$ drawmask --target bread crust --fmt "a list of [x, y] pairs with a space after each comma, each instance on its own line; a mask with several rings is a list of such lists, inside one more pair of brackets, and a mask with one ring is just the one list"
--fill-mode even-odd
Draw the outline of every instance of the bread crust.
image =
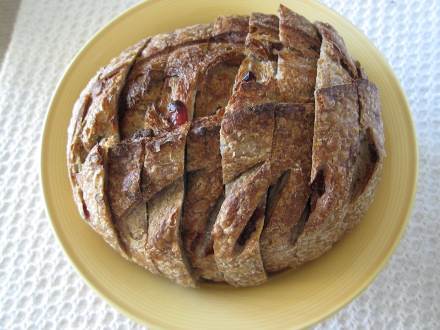
[[208, 168], [221, 168], [221, 158], [219, 146], [220, 142], [220, 128], [224, 111], [219, 111], [216, 115], [199, 118], [193, 121], [189, 130], [186, 148], [187, 157], [186, 162], [186, 171], [192, 171]]
[[108, 193], [109, 201], [112, 212], [116, 219], [121, 219], [128, 210], [142, 198], [141, 187], [141, 174], [144, 161], [144, 141], [140, 140], [134, 141], [130, 140], [115, 144], [109, 147], [108, 152]]
[[[85, 151], [78, 153], [78, 151], [68, 154], [72, 157], [81, 155], [80, 161], [84, 161], [84, 154], [88, 153], [93, 147], [103, 139], [107, 139], [108, 142], [119, 141], [118, 108], [119, 96], [124, 85], [127, 74], [137, 55], [145, 45], [148, 39], [145, 39], [121, 53], [118, 57], [114, 59], [105, 67], [101, 69], [91, 81], [83, 92], [79, 100], [75, 106], [74, 115], [69, 132], [69, 145], [75, 147], [78, 143]], [[74, 158], [71, 162], [75, 163]]]
[[141, 175], [145, 154], [145, 143], [144, 139], [135, 140], [128, 140], [111, 146], [108, 151], [108, 188], [107, 192], [114, 225], [117, 231], [127, 253], [131, 260], [148, 268], [155, 268], [151, 261], [146, 259], [144, 250], [147, 239], [148, 231], [147, 203], [142, 199], [141, 184]]
[[353, 176], [355, 160], [359, 150], [359, 119], [357, 89], [355, 84], [347, 84], [318, 89], [316, 93], [314, 134], [313, 141], [311, 180], [312, 190], [310, 215], [302, 232], [295, 243], [296, 251], [296, 259], [291, 263], [291, 267], [295, 267], [305, 262], [316, 258], [328, 250], [340, 237], [338, 227], [342, 225], [344, 218], [348, 212], [350, 184]]
[[119, 238], [114, 226], [107, 196], [107, 160], [105, 147], [97, 144], [92, 149], [88, 155], [80, 171], [76, 177], [79, 186], [81, 190], [82, 203], [77, 206], [82, 207], [84, 218], [89, 225], [112, 247], [124, 257], [128, 258], [127, 254]]
[[321, 40], [317, 28], [304, 17], [296, 13], [281, 4], [278, 10], [279, 18], [279, 38], [282, 44], [282, 46], [296, 51], [300, 53], [300, 55], [309, 58], [318, 58], [320, 53]]
[[224, 191], [221, 179], [221, 167], [201, 169], [187, 173], [187, 185], [182, 223], [182, 239], [191, 265], [195, 268], [197, 276], [207, 279], [217, 281], [223, 281], [223, 275], [218, 269], [214, 259], [213, 250], [213, 242], [211, 236], [211, 230], [217, 214], [216, 206]]
[[74, 199], [78, 207], [79, 212], [83, 219], [87, 218], [82, 207], [84, 202], [82, 197], [83, 193], [78, 180], [77, 176], [80, 172], [88, 154], [99, 142], [102, 147], [107, 147], [115, 142], [119, 141], [118, 122], [118, 111], [119, 95], [122, 89], [128, 72], [138, 54], [148, 41], [150, 39], [147, 38], [130, 47], [113, 60], [105, 67], [101, 68], [84, 89], [74, 106], [72, 117], [68, 129], [67, 158], [67, 163], [69, 179], [72, 187]]
[[354, 82], [358, 77], [358, 69], [355, 62], [349, 54], [344, 41], [337, 31], [331, 26], [331, 25], [317, 21], [315, 24], [321, 35], [322, 39], [320, 55], [317, 65], [316, 89], [328, 87], [343, 84], [348, 84]]
[[145, 141], [145, 150], [144, 165], [142, 169], [142, 181], [141, 186], [143, 198], [146, 201], [152, 198], [158, 192], [179, 178], [184, 176], [185, 160], [185, 152], [186, 140], [189, 128], [189, 122], [174, 131], [163, 134]]
[[228, 183], [239, 174], [251, 167], [263, 161], [270, 159], [272, 143], [274, 119], [273, 118], [274, 104], [269, 103], [256, 105], [252, 107], [248, 107], [232, 112], [226, 112], [222, 120], [221, 133], [222, 167], [223, 165], [223, 182]]
[[182, 177], [162, 190], [151, 199], [148, 203], [148, 216], [149, 220], [148, 239], [145, 250], [147, 258], [152, 261], [157, 269], [148, 269], [152, 272], [168, 278], [185, 287], [194, 287], [198, 286], [194, 276], [193, 271], [187, 259], [181, 242], [180, 225], [184, 192], [184, 182]]
[[311, 192], [309, 185], [310, 179], [314, 118], [314, 103], [308, 104], [278, 104], [275, 109], [275, 125], [271, 159], [272, 183], [268, 198], [265, 225], [260, 238], [261, 251], [265, 269], [269, 271], [276, 271], [286, 268], [295, 257], [294, 249], [295, 236], [303, 224], [299, 224]]
[[[122, 106], [121, 133], [122, 139], [128, 139], [132, 138], [136, 131], [146, 128], [154, 127], [160, 125], [149, 125], [147, 120], [145, 120], [146, 114], [160, 98], [161, 93], [165, 80], [165, 67], [168, 54], [164, 53], [155, 57], [148, 61], [143, 61], [143, 58], [140, 56], [134, 65], [124, 89], [122, 96]], [[155, 42], [154, 38], [146, 48], [153, 47], [151, 44]]]
[[255, 165], [259, 162], [269, 159], [271, 150], [273, 130], [273, 110], [274, 104], [265, 102], [277, 97], [276, 96], [276, 83], [273, 77], [275, 74], [274, 62], [259, 62], [246, 58], [242, 63], [237, 76], [238, 80], [246, 72], [253, 72], [265, 82], [253, 81], [236, 81], [234, 88], [235, 90], [230, 99], [222, 121], [220, 135], [220, 148], [222, 159], [223, 183], [227, 184], [245, 170]]
[[183, 102], [187, 108], [189, 119], [192, 119], [195, 94], [195, 85], [197, 81], [201, 62], [204, 58], [208, 47], [208, 42], [212, 37], [213, 24], [200, 24], [180, 29], [153, 37], [137, 59], [124, 90], [123, 97], [123, 114], [121, 131], [124, 138], [131, 138], [137, 130], [148, 128], [156, 131], [169, 128], [168, 115], [168, 108], [170, 103], [176, 100]]
[[232, 15], [224, 16], [222, 15], [217, 17], [214, 26], [213, 30], [214, 40], [224, 42], [228, 44], [244, 44], [246, 37], [248, 33], [249, 23], [249, 16], [245, 15]]
[[385, 140], [380, 106], [379, 92], [376, 86], [366, 79], [358, 79], [357, 84], [360, 112], [360, 150], [355, 167], [355, 171], [350, 190], [351, 199], [350, 203], [350, 207], [344, 220], [344, 235], [354, 230], [359, 223], [374, 198], [374, 192], [377, 188], [383, 168], [384, 159], [386, 155], [384, 145]]
[[270, 183], [275, 184], [284, 172], [289, 169], [294, 169], [298, 172], [310, 173], [311, 153], [311, 146], [313, 138], [314, 116], [314, 103], [306, 104], [280, 104], [276, 105], [274, 113], [274, 125], [272, 149], [270, 158], [271, 162], [272, 179]]
[[246, 39], [246, 54], [259, 61], [276, 60], [276, 51], [281, 47], [279, 39], [279, 20], [277, 16], [273, 15], [268, 15], [260, 13], [251, 13], [249, 21], [249, 32]]
[[321, 42], [317, 28], [304, 17], [293, 12], [280, 4], [279, 13], [279, 36], [282, 47], [278, 54], [277, 84], [279, 89], [280, 97], [280, 101], [291, 103], [307, 103], [314, 102], [314, 93], [316, 80], [317, 64]]
[[249, 19], [249, 32], [246, 38], [246, 51], [247, 57], [242, 62], [236, 78], [233, 94], [228, 103], [222, 122], [220, 136], [220, 148], [222, 157], [223, 183], [227, 184], [245, 170], [252, 167], [262, 161], [269, 160], [271, 149], [273, 130], [273, 104], [263, 104], [277, 99], [276, 74], [276, 51], [279, 47], [278, 28], [278, 20], [277, 16], [252, 13]]
[[120, 254], [150, 271], [187, 287], [197, 287], [202, 280], [225, 281], [235, 286], [259, 285], [267, 281], [266, 273], [300, 265], [320, 256], [345, 234], [354, 230], [373, 199], [384, 164], [384, 135], [378, 89], [369, 79], [359, 62], [351, 58], [342, 38], [332, 26], [319, 22], [314, 24], [281, 5], [277, 16], [253, 13], [248, 16], [221, 16], [212, 24], [199, 24], [145, 39], [123, 52], [92, 78], [76, 102], [68, 132], [67, 163], [75, 201], [84, 220]]
[[[237, 188], [227, 195], [222, 205], [213, 229], [212, 236], [214, 240], [214, 254], [217, 265], [219, 269], [223, 274], [226, 281], [230, 284], [236, 286], [246, 286], [262, 284], [267, 281], [267, 276], [263, 266], [259, 246], [259, 238], [264, 222], [264, 213], [266, 194], [270, 181], [270, 163], [267, 162], [262, 165], [257, 167], [258, 169], [256, 173], [248, 178]], [[250, 221], [253, 217], [253, 230], [248, 233], [242, 243], [238, 241], [245, 228]]]
[[213, 242], [211, 236], [211, 231], [219, 210], [220, 199], [224, 192], [222, 181], [221, 159], [219, 149], [219, 135], [222, 112], [214, 116], [204, 117], [196, 120], [192, 123], [187, 142], [187, 185], [182, 222], [182, 239], [189, 259], [196, 272], [196, 276], [215, 281], [224, 281], [223, 274], [218, 270], [213, 253]]

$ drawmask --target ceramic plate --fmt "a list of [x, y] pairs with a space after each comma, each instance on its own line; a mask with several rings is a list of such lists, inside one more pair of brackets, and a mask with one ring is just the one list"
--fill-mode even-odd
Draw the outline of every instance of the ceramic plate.
[[404, 93], [389, 65], [370, 41], [356, 28], [342, 17], [323, 5], [310, 1], [285, 0], [284, 4], [312, 21], [319, 20], [332, 24], [342, 35], [352, 56], [361, 62], [371, 80], [376, 83], [380, 91], [386, 139], [387, 156], [382, 177], [375, 200], [358, 228], [321, 258], [294, 271], [290, 270], [271, 276], [267, 284], [257, 287], [237, 289], [221, 284], [205, 284], [199, 289], [185, 289], [167, 280], [152, 275], [137, 265], [127, 262], [115, 252], [81, 220], [73, 200], [65, 160], [68, 124], [74, 102], [95, 72], [126, 48], [147, 36], [198, 23], [213, 22], [218, 14], [248, 14], [252, 11], [276, 14], [278, 2], [265, 0], [242, 1], [232, 0], [217, 1], [175, 0], [159, 1], [151, 0], [136, 6], [115, 19], [96, 34], [74, 59], [60, 83], [50, 106], [42, 139], [41, 178], [48, 211], [56, 234], [66, 254], [87, 283], [105, 300], [129, 317], [152, 328], [258, 328], [290, 328], [310, 326], [333, 314], [359, 295], [375, 278], [384, 267], [399, 243], [408, 222], [415, 197], [418, 163], [415, 129]]

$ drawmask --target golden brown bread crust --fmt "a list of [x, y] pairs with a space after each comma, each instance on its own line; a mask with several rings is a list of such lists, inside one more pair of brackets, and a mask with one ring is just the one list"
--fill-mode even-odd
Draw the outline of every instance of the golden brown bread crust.
[[351, 226], [354, 222], [352, 214], [356, 213], [355, 208], [350, 208], [350, 200], [354, 189], [358, 168], [362, 167], [363, 160], [358, 159], [361, 151], [360, 132], [360, 104], [356, 82], [356, 78], [366, 76], [360, 65], [351, 58], [341, 37], [330, 25], [318, 22], [316, 25], [322, 37], [320, 58], [317, 63], [317, 72], [315, 96], [316, 107], [313, 146], [311, 180], [312, 193], [307, 206], [304, 211], [302, 230], [295, 243], [295, 258], [289, 266], [294, 267], [318, 257], [327, 251]]
[[277, 80], [280, 96], [280, 101], [292, 103], [308, 103], [314, 101], [314, 95], [317, 66], [317, 61], [319, 57], [319, 50], [321, 43], [316, 27], [301, 16], [280, 5], [279, 14], [280, 18], [279, 27], [279, 34], [282, 48], [278, 54], [278, 63]]
[[[235, 286], [257, 285], [265, 282], [267, 278], [264, 268], [259, 245], [261, 231], [264, 226], [267, 192], [271, 177], [271, 157], [274, 122], [274, 103], [264, 103], [277, 98], [276, 77], [276, 52], [280, 47], [278, 32], [278, 20], [277, 16], [252, 13], [249, 20], [249, 31], [246, 41], [246, 58], [241, 64], [236, 80], [234, 90], [223, 117], [220, 136], [220, 148], [222, 156], [223, 181], [226, 185], [225, 200], [222, 205], [213, 230], [215, 260], [226, 281]], [[262, 166], [257, 164], [265, 162]]]
[[222, 16], [217, 17], [213, 30], [214, 40], [224, 42], [228, 44], [244, 44], [246, 37], [248, 33], [249, 20], [249, 16], [245, 15], [234, 15], [224, 16], [220, 15]]
[[185, 148], [188, 130], [190, 126], [188, 122], [175, 130], [157, 138], [147, 140], [145, 144], [145, 160], [142, 175], [142, 189], [143, 199], [148, 202], [148, 236], [145, 248], [146, 254], [145, 260], [151, 260], [154, 267], [147, 268], [152, 272], [169, 278], [183, 286], [193, 287], [197, 286], [193, 271], [187, 259], [181, 239], [180, 228], [185, 189], [184, 184], [184, 172]]
[[143, 249], [146, 243], [148, 223], [146, 204], [142, 199], [141, 186], [141, 175], [144, 159], [144, 141], [140, 139], [135, 141], [128, 140], [110, 146], [107, 153], [108, 165], [108, 169], [107, 180], [108, 184], [107, 193], [110, 207], [113, 217], [114, 226], [119, 234], [120, 239], [128, 255], [132, 260], [141, 264], [146, 264], [145, 257]]
[[216, 216], [216, 206], [221, 199], [224, 192], [221, 175], [221, 167], [209, 168], [201, 169], [187, 173], [187, 184], [183, 216], [182, 219], [182, 239], [189, 259], [192, 265], [195, 269], [198, 277], [218, 281], [223, 281], [223, 276], [219, 270], [215, 262], [213, 252], [213, 242], [211, 236], [211, 232]]
[[101, 145], [105, 147], [119, 141], [118, 122], [118, 110], [119, 98], [126, 76], [138, 54], [148, 41], [150, 39], [147, 38], [130, 47], [113, 60], [105, 67], [99, 70], [96, 75], [92, 78], [75, 103], [71, 120], [68, 130], [67, 161], [69, 177], [73, 190], [74, 198], [81, 216], [85, 219], [85, 215], [81, 206], [83, 204], [81, 187], [76, 178], [77, 174], [81, 171], [81, 167], [87, 156], [94, 146], [102, 141]]
[[224, 275], [226, 281], [235, 286], [243, 286], [256, 285], [266, 282], [267, 278], [261, 258], [259, 247], [259, 238], [264, 222], [264, 213], [266, 192], [270, 182], [270, 162], [266, 163], [258, 167], [257, 172], [245, 181], [237, 188], [227, 196], [222, 205], [213, 229], [212, 234], [214, 241], [214, 254], [217, 265], [219, 269]]
[[148, 229], [147, 204], [142, 200], [141, 183], [141, 172], [143, 167], [145, 142], [142, 138], [137, 140], [127, 140], [110, 146], [108, 153], [108, 170], [107, 179], [108, 185], [107, 192], [109, 200], [109, 204], [113, 215], [113, 221], [119, 235], [121, 241], [129, 257], [134, 261], [146, 267], [154, 267], [150, 260], [146, 259], [144, 250], [147, 239]]
[[300, 220], [310, 195], [310, 177], [314, 119], [314, 103], [310, 104], [279, 104], [275, 109], [275, 125], [271, 160], [272, 178], [272, 183], [268, 199], [265, 226], [260, 238], [261, 251], [265, 269], [269, 271], [276, 271], [286, 268], [294, 257], [294, 248], [295, 236], [302, 226]]
[[232, 180], [245, 170], [261, 162], [269, 159], [272, 141], [273, 117], [273, 105], [263, 104], [277, 99], [276, 76], [276, 61], [274, 61], [275, 52], [279, 46], [278, 31], [278, 20], [277, 16], [252, 13], [249, 19], [249, 32], [246, 38], [246, 51], [247, 57], [243, 61], [237, 74], [233, 93], [228, 103], [222, 123], [220, 135], [220, 147], [222, 158], [223, 181], [224, 185]]
[[121, 219], [132, 206], [142, 199], [141, 186], [141, 175], [144, 159], [144, 144], [142, 140], [133, 141], [129, 140], [110, 146], [108, 150], [108, 197], [112, 213], [116, 219]]
[[[129, 48], [118, 57], [111, 61], [109, 65], [99, 71], [83, 92], [74, 110], [75, 114], [69, 129], [69, 145], [75, 146], [78, 142], [87, 154], [100, 140], [106, 138], [110, 142], [119, 140], [118, 113], [118, 109], [119, 95], [124, 85], [127, 74], [132, 64], [140, 50], [144, 47], [148, 39], [146, 39]], [[76, 153], [69, 156], [76, 157]], [[82, 157], [85, 153], [79, 153]]]
[[[220, 134], [220, 147], [222, 158], [223, 181], [226, 185], [225, 199], [221, 207], [212, 231], [215, 260], [226, 281], [235, 286], [257, 285], [265, 282], [267, 278], [261, 257], [259, 244], [261, 231], [264, 225], [267, 191], [271, 179], [270, 162], [274, 122], [274, 104], [264, 102], [276, 99], [277, 94], [275, 77], [276, 71], [275, 51], [279, 46], [277, 17], [256, 13], [252, 13], [249, 20], [249, 32], [246, 39], [246, 58], [241, 64], [235, 83], [234, 90], [223, 117]], [[262, 166], [257, 164], [265, 162]]]
[[165, 187], [184, 175], [185, 158], [185, 148], [187, 135], [189, 128], [189, 122], [174, 131], [149, 139], [145, 140], [145, 152], [144, 165], [142, 169], [142, 192], [144, 200], [148, 200]]
[[350, 208], [344, 221], [344, 233], [349, 233], [357, 226], [373, 199], [375, 190], [379, 181], [383, 166], [383, 162], [385, 157], [383, 124], [381, 118], [381, 113], [379, 96], [379, 92], [376, 86], [366, 79], [359, 79], [357, 85], [359, 102], [360, 124], [360, 151], [355, 166], [354, 176], [350, 190], [351, 199], [350, 204]]
[[[122, 139], [127, 139], [132, 138], [136, 131], [146, 128], [149, 128], [145, 119], [146, 114], [150, 108], [154, 106], [159, 99], [165, 80], [165, 75], [164, 71], [166, 65], [167, 53], [157, 56], [148, 61], [141, 61], [143, 54], [139, 56], [127, 80], [122, 96], [122, 100], [123, 116], [121, 122], [121, 133]], [[154, 39], [146, 47], [147, 51], [156, 40]]]
[[193, 116], [193, 112], [196, 94], [196, 86], [198, 79], [201, 65], [208, 49], [208, 41], [194, 45], [190, 45], [185, 47], [180, 47], [169, 54], [166, 70], [167, 77], [159, 106], [159, 110], [162, 114], [166, 114], [169, 104], [174, 101], [177, 100], [181, 101], [186, 107], [189, 120], [192, 120]]
[[221, 167], [221, 157], [219, 147], [219, 139], [220, 127], [224, 111], [220, 111], [215, 115], [196, 119], [191, 123], [191, 127], [188, 134], [187, 147], [186, 171], [193, 171], [206, 168], [216, 168]]
[[200, 61], [204, 58], [208, 45], [208, 41], [212, 35], [213, 24], [199, 24], [153, 37], [137, 59], [129, 76], [123, 92], [121, 130], [123, 138], [131, 138], [136, 131], [145, 128], [156, 130], [169, 128], [168, 115], [168, 109], [169, 103], [177, 99], [184, 103], [191, 112], [193, 108], [195, 90], [193, 85], [196, 83], [200, 67]]
[[311, 185], [313, 192], [311, 198], [310, 215], [304, 227], [295, 244], [296, 250], [296, 258], [290, 265], [294, 267], [319, 256], [330, 248], [335, 241], [340, 238], [337, 233], [337, 229], [342, 223], [348, 211], [350, 197], [349, 192], [354, 170], [355, 157], [359, 151], [358, 101], [356, 84], [347, 84], [318, 89], [316, 93], [315, 120], [312, 155]]
[[82, 209], [86, 222], [111, 246], [122, 255], [127, 258], [126, 251], [122, 245], [114, 226], [106, 192], [107, 188], [107, 180], [106, 182], [107, 168], [106, 149], [99, 144], [92, 148], [76, 178], [78, 184], [81, 188], [82, 203], [78, 205]]
[[148, 239], [146, 246], [146, 257], [151, 260], [157, 270], [153, 269], [148, 269], [153, 272], [171, 279], [182, 286], [193, 287], [197, 286], [191, 267], [184, 252], [181, 240], [180, 227], [180, 222], [182, 210], [182, 204], [184, 192], [184, 185], [183, 178], [180, 178], [154, 196], [148, 203], [148, 216], [149, 220]]
[[271, 155], [271, 165], [272, 177], [271, 184], [275, 184], [276, 182], [287, 169], [294, 169], [298, 172], [310, 172], [311, 156], [311, 147], [313, 135], [314, 119], [314, 103], [306, 104], [279, 104], [275, 107], [274, 116], [275, 120]]
[[354, 60], [350, 56], [342, 38], [334, 28], [328, 24], [317, 21], [316, 25], [322, 37], [322, 41], [320, 55], [317, 65], [316, 89], [338, 85], [352, 83], [358, 76], [358, 69]]
[[195, 118], [213, 115], [220, 108], [225, 108], [232, 93], [232, 89], [239, 66], [244, 56], [244, 44], [247, 33], [249, 20], [248, 16], [220, 16], [217, 19], [212, 32], [213, 37], [209, 42], [208, 50], [201, 65], [195, 103], [194, 116]]
[[351, 58], [340, 35], [330, 25], [319, 22], [314, 24], [281, 5], [277, 16], [253, 13], [248, 16], [221, 16], [212, 24], [195, 25], [145, 39], [125, 51], [91, 79], [75, 105], [68, 133], [67, 162], [75, 200], [82, 217], [119, 253], [156, 274], [166, 277], [183, 286], [196, 287], [201, 280], [225, 281], [235, 286], [259, 285], [267, 280], [266, 273], [300, 265], [323, 254], [341, 237], [354, 229], [372, 201], [381, 173], [385, 154], [378, 88], [369, 81], [360, 63]]
[[223, 118], [221, 130], [222, 138], [226, 141], [223, 146], [222, 153], [223, 177], [223, 182], [228, 183], [236, 176], [254, 165], [266, 160], [270, 159], [272, 145], [273, 127], [273, 116], [274, 104], [269, 103], [256, 105], [252, 107], [248, 107], [232, 112], [226, 112]]
[[281, 4], [278, 11], [280, 21], [279, 22], [279, 36], [282, 46], [296, 51], [300, 53], [300, 55], [309, 58], [318, 58], [319, 56], [321, 43], [320, 36], [316, 27], [312, 24], [304, 17], [294, 12]]
[[220, 200], [224, 192], [222, 181], [221, 159], [219, 149], [219, 135], [222, 111], [216, 115], [197, 119], [192, 123], [187, 140], [187, 158], [186, 162], [187, 176], [187, 185], [182, 222], [182, 238], [188, 257], [198, 276], [215, 281], [223, 281], [224, 279], [215, 262], [213, 252], [213, 242], [210, 234], [216, 217], [219, 210]]
[[[216, 49], [212, 49], [209, 54], [217, 57], [207, 67], [207, 69], [202, 78], [203, 80], [199, 83], [195, 102], [194, 117], [197, 118], [214, 115], [216, 111], [225, 107], [226, 106], [231, 95], [233, 86], [239, 67], [236, 63], [238, 60], [240, 63], [243, 56], [244, 47], [237, 47], [237, 51], [230, 52], [231, 56], [226, 60], [222, 61], [222, 57], [226, 57], [226, 53], [215, 54]], [[223, 49], [223, 44], [214, 44], [214, 46]]]
[[273, 15], [268, 15], [260, 13], [251, 13], [249, 21], [249, 32], [246, 39], [246, 54], [259, 61], [276, 60], [276, 51], [281, 47], [279, 39], [279, 20], [277, 16]]

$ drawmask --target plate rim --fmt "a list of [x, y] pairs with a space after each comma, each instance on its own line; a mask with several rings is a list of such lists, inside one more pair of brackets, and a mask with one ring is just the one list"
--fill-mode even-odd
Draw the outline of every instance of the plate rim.
[[[39, 143], [40, 165], [40, 188], [44, 197], [45, 210], [49, 217], [52, 229], [65, 255], [82, 279], [102, 299], [124, 315], [138, 323], [154, 328], [164, 327], [160, 324], [140, 318], [122, 303], [118, 303], [108, 296], [108, 290], [105, 292], [90, 279], [87, 270], [80, 267], [75, 254], [67, 249], [66, 244], [63, 240], [63, 233], [55, 219], [55, 212], [49, 201], [50, 192], [46, 183], [50, 174], [46, 170], [45, 162], [48, 161], [45, 156], [47, 152], [47, 142], [49, 133], [47, 129], [49, 122], [55, 111], [54, 105], [62, 87], [76, 63], [82, 56], [86, 56], [87, 49], [107, 30], [116, 26], [140, 8], [162, 0], [146, 0], [136, 4], [117, 15], [97, 30], [80, 49], [68, 64], [57, 84], [45, 115], [43, 130]], [[374, 44], [363, 32], [347, 19], [337, 12], [325, 5], [314, 0], [305, 0], [305, 2], [313, 3], [334, 13], [365, 37], [370, 47], [374, 49], [380, 57], [394, 83], [401, 100], [405, 105], [405, 110], [409, 119], [409, 129], [414, 145], [414, 178], [411, 193], [403, 218], [402, 225], [394, 239], [393, 243], [380, 263], [370, 275], [351, 296], [341, 300], [339, 305], [325, 314], [318, 315], [311, 321], [298, 326], [307, 327], [315, 325], [335, 314], [347, 306], [366, 290], [383, 270], [390, 260], [403, 238], [413, 211], [417, 193], [419, 169], [419, 151], [415, 124], [412, 115], [410, 105], [400, 82], [387, 60]]]

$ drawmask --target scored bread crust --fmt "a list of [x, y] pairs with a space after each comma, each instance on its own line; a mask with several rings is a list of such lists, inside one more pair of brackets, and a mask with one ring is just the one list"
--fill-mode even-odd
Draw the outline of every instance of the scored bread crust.
[[335, 29], [331, 25], [317, 21], [316, 25], [321, 35], [322, 41], [320, 55], [317, 65], [316, 89], [350, 83], [358, 78], [358, 68], [355, 61], [351, 58], [345, 45], [345, 42]]
[[276, 63], [273, 59], [274, 53], [279, 44], [278, 33], [278, 18], [273, 15], [266, 15], [258, 13], [251, 13], [249, 20], [249, 32], [246, 38], [246, 51], [247, 57], [242, 62], [236, 78], [232, 95], [226, 108], [224, 118], [222, 122], [220, 136], [220, 147], [222, 158], [223, 184], [226, 184], [245, 170], [261, 162], [269, 159], [272, 144], [273, 108], [258, 105], [276, 100], [277, 93], [275, 76], [276, 72]]
[[224, 279], [215, 262], [213, 252], [213, 242], [211, 236], [211, 231], [218, 212], [218, 202], [224, 192], [222, 181], [221, 158], [219, 150], [219, 135], [222, 111], [213, 116], [199, 118], [193, 121], [188, 135], [186, 167], [187, 171], [187, 186], [182, 223], [182, 238], [188, 257], [196, 271], [197, 276], [216, 281], [223, 281]]
[[379, 92], [376, 86], [366, 79], [358, 79], [357, 84], [359, 102], [360, 130], [360, 151], [355, 166], [354, 178], [350, 190], [351, 199], [350, 207], [344, 220], [344, 234], [351, 232], [359, 223], [363, 215], [374, 198], [374, 192], [379, 182], [383, 167], [383, 162], [385, 157], [384, 138], [383, 124], [381, 118]]
[[314, 93], [316, 80], [317, 66], [317, 61], [319, 57], [321, 42], [317, 28], [303, 17], [293, 12], [281, 4], [279, 10], [279, 36], [282, 47], [278, 54], [278, 62], [277, 79], [281, 102], [296, 103], [309, 103], [314, 101]]
[[[262, 284], [267, 281], [267, 276], [261, 258], [259, 246], [259, 238], [263, 225], [266, 194], [270, 181], [270, 163], [267, 162], [262, 165], [256, 165], [257, 171], [252, 171], [252, 175], [242, 174], [246, 176], [238, 186], [233, 188], [233, 193], [227, 194], [220, 210], [212, 232], [214, 243], [214, 254], [217, 265], [219, 269], [224, 275], [225, 280], [230, 284], [237, 286], [245, 286]], [[246, 231], [246, 226], [252, 220], [253, 227]], [[239, 241], [243, 234], [244, 239]]]
[[301, 216], [311, 193], [309, 185], [310, 178], [312, 145], [314, 121], [314, 105], [310, 103], [304, 104], [279, 104], [275, 109], [275, 126], [271, 161], [272, 177], [272, 185], [269, 191], [265, 226], [260, 239], [261, 249], [264, 266], [267, 271], [276, 271], [286, 268], [294, 257], [294, 245], [295, 237], [302, 228]]
[[[278, 34], [278, 16], [252, 13], [249, 18], [249, 32], [246, 38], [245, 50], [247, 57], [243, 61], [238, 72], [233, 92], [225, 111], [221, 126], [220, 137], [220, 148], [222, 156], [223, 183], [226, 184], [225, 197], [213, 229], [214, 249], [215, 259], [227, 282], [235, 286], [257, 285], [265, 282], [267, 278], [262, 259], [259, 244], [261, 231], [264, 226], [267, 192], [271, 177], [270, 162], [274, 122], [274, 104], [269, 102], [277, 98], [276, 79], [276, 51], [280, 45]], [[243, 202], [244, 195], [250, 204]]]
[[148, 202], [148, 213], [149, 221], [148, 240], [145, 248], [147, 259], [151, 260], [157, 269], [157, 273], [153, 269], [148, 269], [153, 272], [171, 279], [182, 286], [193, 287], [197, 286], [191, 267], [182, 249], [180, 230], [180, 223], [184, 190], [184, 185], [183, 178], [179, 178], [173, 183], [162, 190]]
[[90, 81], [82, 92], [79, 98], [75, 103], [72, 116], [68, 130], [67, 156], [68, 170], [69, 177], [73, 190], [74, 199], [78, 207], [79, 212], [83, 219], [87, 220], [87, 213], [82, 196], [81, 184], [77, 183], [77, 176], [88, 155], [99, 142], [104, 149], [115, 142], [119, 142], [118, 121], [118, 107], [120, 95], [128, 72], [133, 62], [138, 54], [148, 41], [149, 37], [130, 47], [113, 60], [105, 67], [100, 69]]
[[296, 257], [291, 263], [292, 267], [314, 259], [325, 251], [327, 251], [338, 238], [336, 232], [348, 210], [350, 183], [353, 177], [355, 156], [359, 151], [359, 131], [358, 122], [357, 91], [354, 83], [323, 88], [316, 91], [315, 120], [312, 154], [311, 186], [313, 191], [311, 197], [310, 214], [302, 232], [295, 243], [296, 251]]
[[186, 139], [190, 125], [186, 124], [171, 132], [145, 140], [145, 150], [144, 165], [142, 169], [142, 180], [141, 187], [144, 200], [149, 200], [158, 192], [179, 178], [184, 176], [185, 165], [184, 163]]
[[216, 281], [224, 281], [223, 274], [218, 268], [214, 258], [213, 243], [211, 231], [220, 208], [223, 192], [221, 159], [219, 148], [220, 126], [224, 111], [222, 107], [226, 106], [232, 92], [232, 85], [238, 70], [238, 65], [243, 58], [245, 37], [247, 32], [249, 18], [245, 16], [222, 16], [217, 19], [213, 29], [213, 37], [210, 42], [199, 79], [194, 113], [198, 118], [193, 121], [187, 142], [187, 186], [182, 223], [183, 230], [182, 235], [187, 254], [196, 272], [196, 276]]
[[121, 242], [113, 222], [107, 195], [106, 193], [107, 189], [106, 175], [107, 171], [107, 162], [106, 149], [98, 144], [90, 152], [85, 160], [80, 172], [76, 176], [76, 181], [79, 186], [81, 194], [81, 204], [77, 206], [83, 211], [85, 220], [96, 232], [102, 236], [104, 240], [123, 256], [128, 259], [126, 251]]
[[143, 248], [146, 243], [148, 232], [147, 204], [142, 200], [141, 185], [141, 176], [145, 153], [145, 143], [144, 139], [138, 139], [136, 140], [125, 140], [109, 147], [108, 152], [108, 176], [107, 174], [109, 203], [113, 216], [113, 220], [121, 241], [128, 255], [132, 260], [145, 267], [149, 268], [154, 267], [150, 260], [146, 259]]
[[344, 235], [354, 230], [373, 199], [381, 174], [385, 157], [383, 128], [378, 89], [369, 79], [359, 62], [351, 58], [343, 39], [331, 25], [319, 22], [312, 24], [305, 18], [280, 4], [278, 16], [255, 13], [245, 16], [219, 16], [214, 23], [194, 25], [145, 39], [123, 52], [92, 78], [76, 102], [68, 132], [67, 163], [74, 198], [81, 216], [106, 242], [127, 259], [137, 263], [155, 274], [166, 277], [183, 286], [197, 287], [202, 280], [225, 281], [234, 286], [258, 285], [267, 281], [267, 273], [301, 265], [320, 256]]

